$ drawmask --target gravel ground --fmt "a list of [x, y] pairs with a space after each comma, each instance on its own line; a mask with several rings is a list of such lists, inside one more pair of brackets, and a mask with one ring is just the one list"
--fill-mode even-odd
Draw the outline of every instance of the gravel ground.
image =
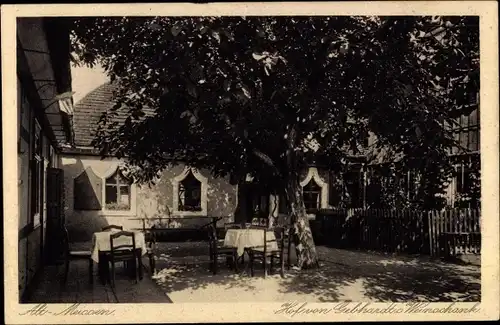
[[213, 276], [208, 267], [208, 244], [204, 242], [186, 242], [184, 243], [158, 243], [157, 262], [158, 273], [154, 278], [156, 282], [174, 302], [221, 302], [280, 301], [328, 302], [341, 301], [392, 301], [396, 302], [419, 301], [437, 302], [458, 301], [480, 301], [480, 265], [463, 265], [432, 260], [426, 256], [419, 257], [397, 256], [379, 253], [344, 250], [317, 246], [320, 259], [320, 268], [315, 270], [288, 270], [284, 279], [277, 274], [268, 276], [264, 279], [262, 270], [257, 266], [254, 278], [244, 271], [240, 275], [226, 268], [222, 263], [218, 274]]

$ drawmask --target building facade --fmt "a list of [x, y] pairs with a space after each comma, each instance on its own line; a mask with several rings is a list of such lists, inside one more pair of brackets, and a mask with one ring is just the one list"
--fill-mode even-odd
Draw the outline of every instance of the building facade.
[[[105, 83], [92, 91], [75, 104], [73, 119], [74, 146], [63, 150], [58, 163], [64, 174], [64, 181], [66, 224], [74, 240], [90, 240], [92, 233], [109, 224], [121, 225], [128, 229], [147, 227], [157, 224], [170, 227], [193, 227], [207, 223], [206, 217], [223, 217], [225, 221], [248, 222], [255, 217], [274, 219], [287, 214], [284, 196], [271, 194], [254, 182], [251, 177], [236, 185], [230, 178], [215, 178], [206, 170], [196, 170], [182, 164], [165, 169], [154, 186], [134, 184], [127, 176], [127, 171], [123, 161], [112, 157], [102, 158], [92, 145], [98, 122], [102, 114], [113, 106], [113, 85]], [[386, 192], [397, 189], [399, 195], [408, 203], [415, 194], [419, 179], [414, 170], [400, 172], [394, 180], [376, 172], [384, 169], [387, 162], [382, 159], [373, 159], [373, 153], [366, 151], [376, 140], [372, 134], [365, 147], [360, 149], [361, 154], [351, 157], [349, 167], [342, 172], [329, 170], [328, 166], [314, 166], [302, 171], [301, 180], [306, 208], [311, 218], [321, 209], [338, 207], [355, 208], [388, 207], [380, 204], [382, 189]], [[460, 142], [475, 150], [464, 156], [471, 157], [479, 154], [478, 107], [464, 118], [459, 118], [460, 126], [467, 120], [467, 127], [456, 130]], [[465, 165], [458, 160], [457, 171], [447, 184], [446, 199], [451, 207], [457, 195], [468, 183]]]
[[[112, 107], [113, 85], [106, 83], [96, 88], [75, 104], [73, 119], [74, 137], [74, 147], [63, 149], [63, 155], [59, 157], [58, 163], [64, 174], [64, 181], [66, 225], [73, 241], [91, 240], [92, 233], [109, 224], [120, 225], [127, 229], [139, 229], [159, 224], [170, 227], [195, 227], [207, 223], [208, 217], [224, 217], [223, 222], [250, 222], [253, 217], [277, 217], [279, 213], [286, 213], [283, 198], [264, 191], [248, 177], [246, 181], [237, 184], [228, 177], [215, 179], [207, 170], [196, 170], [181, 163], [165, 170], [153, 186], [134, 184], [128, 177], [124, 161], [113, 157], [102, 158], [92, 145], [100, 115]], [[304, 187], [306, 202], [312, 217], [315, 209], [329, 207], [328, 172], [312, 167], [303, 171], [301, 185]]]
[[[334, 206], [354, 208], [398, 208], [411, 207], [418, 199], [418, 192], [424, 184], [418, 169], [408, 164], [404, 168], [397, 165], [401, 163], [402, 156], [393, 155], [388, 159], [383, 157], [385, 152], [372, 153], [368, 148], [377, 140], [373, 134], [369, 140], [364, 154], [354, 157], [347, 170], [343, 173], [330, 176], [330, 203]], [[442, 208], [480, 208], [480, 113], [478, 96], [474, 96], [471, 100], [471, 104], [461, 116], [457, 117], [452, 125], [448, 125], [448, 129], [453, 136], [454, 144], [448, 152], [448, 156], [453, 168], [451, 175], [442, 181], [443, 193], [440, 199]]]
[[58, 167], [61, 148], [72, 143], [70, 112], [72, 104], [71, 91], [71, 79], [69, 61], [69, 34], [65, 25], [50, 18], [20, 18], [17, 22], [17, 103], [18, 125], [17, 141], [19, 206], [18, 213], [19, 230], [18, 237], [18, 264], [19, 270], [18, 286], [21, 301], [46, 261], [47, 251], [51, 245], [50, 238], [56, 231], [54, 225], [61, 221], [61, 214], [58, 205], [60, 198], [53, 195], [58, 193], [54, 180], [58, 177], [54, 171]]

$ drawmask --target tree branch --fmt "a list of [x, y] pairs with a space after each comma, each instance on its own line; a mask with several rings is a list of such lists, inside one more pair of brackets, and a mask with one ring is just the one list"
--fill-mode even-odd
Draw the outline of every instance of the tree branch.
[[252, 153], [267, 165], [273, 169], [278, 175], [281, 175], [281, 173], [273, 161], [268, 155], [257, 149], [252, 149]]

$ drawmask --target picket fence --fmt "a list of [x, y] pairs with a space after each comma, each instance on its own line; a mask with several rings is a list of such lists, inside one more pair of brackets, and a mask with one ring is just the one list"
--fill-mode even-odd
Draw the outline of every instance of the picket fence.
[[480, 211], [475, 209], [452, 209], [454, 210], [433, 211], [429, 212], [429, 240], [430, 254], [433, 256], [453, 256], [467, 254], [480, 254], [481, 242]]
[[397, 210], [371, 209], [329, 209], [320, 211], [312, 225], [317, 243], [342, 248], [351, 248], [389, 252], [417, 254], [428, 254], [434, 256], [455, 256], [461, 254], [480, 254], [480, 211], [472, 209], [455, 209], [439, 211]]

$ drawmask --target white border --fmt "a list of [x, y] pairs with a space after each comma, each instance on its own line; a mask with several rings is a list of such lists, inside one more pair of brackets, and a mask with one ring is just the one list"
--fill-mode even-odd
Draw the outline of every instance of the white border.
[[[5, 310], [7, 324], [97, 323], [118, 322], [136, 323], [157, 322], [252, 322], [267, 321], [288, 322], [319, 321], [400, 320], [493, 320], [499, 318], [499, 221], [499, 156], [498, 39], [498, 3], [494, 1], [386, 1], [375, 2], [359, 1], [355, 2], [307, 3], [246, 3], [194, 4], [190, 3], [166, 4], [128, 4], [12, 5], [2, 5], [1, 25], [2, 29], [2, 94], [3, 120], [4, 214], [10, 218], [4, 218]], [[107, 308], [115, 312], [110, 316], [94, 316], [22, 315], [34, 305], [19, 305], [18, 300], [18, 240], [12, 234], [18, 231], [18, 214], [17, 161], [14, 157], [16, 150], [17, 113], [11, 108], [16, 106], [16, 54], [16, 17], [61, 16], [150, 16], [154, 14], [167, 16], [208, 15], [412, 15], [480, 15], [481, 84], [481, 161], [482, 179], [482, 212], [485, 217], [482, 221], [483, 240], [482, 251], [482, 302], [478, 313], [453, 314], [449, 313], [413, 313], [395, 314], [391, 313], [303, 314], [288, 315], [274, 313], [282, 304], [278, 302], [265, 302], [239, 303], [145, 304], [99, 304], [98, 308]], [[308, 308], [329, 308], [334, 304], [325, 303], [310, 304]], [[55, 312], [70, 305], [47, 305], [48, 310]], [[471, 307], [474, 303], [457, 303], [454, 307]], [[429, 303], [431, 307], [444, 307], [443, 303]], [[388, 302], [374, 305], [381, 308], [388, 307]], [[396, 307], [404, 307], [405, 303], [396, 303]], [[82, 308], [92, 308], [92, 305], [81, 305]]]

